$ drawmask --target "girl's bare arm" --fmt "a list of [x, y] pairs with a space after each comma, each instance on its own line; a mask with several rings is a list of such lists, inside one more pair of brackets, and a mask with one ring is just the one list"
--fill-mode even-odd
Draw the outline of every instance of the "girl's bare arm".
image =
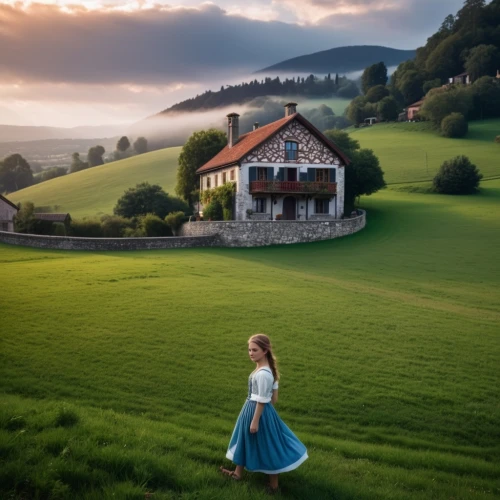
[[250, 427], [250, 433], [254, 433], [258, 432], [260, 418], [264, 409], [264, 407], [266, 403], [257, 403], [253, 418]]
[[271, 400], [271, 404], [274, 406], [277, 403], [278, 399], [278, 389], [274, 389], [273, 392]]

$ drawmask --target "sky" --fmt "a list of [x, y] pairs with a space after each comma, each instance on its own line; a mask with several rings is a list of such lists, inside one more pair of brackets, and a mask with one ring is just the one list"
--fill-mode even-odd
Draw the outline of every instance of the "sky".
[[247, 80], [254, 71], [289, 58], [345, 45], [380, 45], [401, 49], [414, 49], [425, 44], [426, 39], [438, 29], [447, 14], [456, 14], [464, 0], [216, 0], [208, 2], [193, 0], [84, 0], [80, 2], [69, 0], [43, 0], [39, 2], [8, 0], [0, 1], [0, 124], [72, 127], [82, 125], [101, 125], [134, 123], [179, 101], [225, 84], [232, 84]]

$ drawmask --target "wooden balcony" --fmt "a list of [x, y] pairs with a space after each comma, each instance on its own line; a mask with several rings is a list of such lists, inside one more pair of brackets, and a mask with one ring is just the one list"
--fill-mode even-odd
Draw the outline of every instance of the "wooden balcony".
[[295, 181], [252, 181], [250, 184], [250, 193], [254, 194], [261, 193], [281, 193], [285, 194], [289, 193], [304, 194], [329, 194], [334, 195], [337, 191], [337, 184], [328, 182]]

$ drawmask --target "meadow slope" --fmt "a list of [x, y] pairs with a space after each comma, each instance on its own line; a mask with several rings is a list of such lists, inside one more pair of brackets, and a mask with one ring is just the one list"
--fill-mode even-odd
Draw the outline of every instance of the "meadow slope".
[[15, 203], [26, 201], [32, 201], [37, 206], [50, 207], [50, 211], [61, 212], [69, 212], [73, 218], [77, 217], [112, 214], [116, 202], [126, 189], [133, 187], [138, 183], [147, 181], [153, 184], [159, 184], [170, 194], [174, 195], [175, 179], [178, 157], [181, 150], [180, 146], [147, 153], [64, 176], [9, 194], [8, 197]]
[[500, 344], [499, 325], [500, 179], [483, 183], [481, 195], [465, 197], [400, 193], [386, 190], [361, 201], [369, 211], [366, 230], [339, 240], [289, 246], [249, 249], [199, 249], [111, 253], [45, 251], [0, 245], [0, 259], [4, 280], [1, 298], [2, 318], [0, 381], [0, 496], [7, 498], [142, 498], [151, 491], [156, 499], [263, 499], [264, 477], [255, 473], [239, 484], [218, 476], [232, 428], [246, 394], [246, 379], [253, 366], [247, 359], [245, 340], [258, 330], [271, 334], [283, 373], [277, 410], [309, 448], [310, 459], [296, 471], [282, 475], [283, 499], [494, 499], [500, 495], [498, 464], [500, 460]]

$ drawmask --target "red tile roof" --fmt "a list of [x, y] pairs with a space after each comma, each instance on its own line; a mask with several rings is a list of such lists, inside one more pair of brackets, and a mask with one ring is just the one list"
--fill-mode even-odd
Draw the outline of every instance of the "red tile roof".
[[424, 99], [422, 99], [408, 106], [408, 108], [413, 107], [421, 106], [424, 101]]
[[351, 162], [346, 155], [332, 142], [328, 139], [315, 127], [301, 115], [299, 113], [295, 113], [245, 134], [241, 135], [237, 143], [231, 148], [227, 146], [209, 161], [197, 170], [197, 174], [237, 163], [253, 150], [274, 135], [292, 121], [296, 119], [312, 132], [318, 139], [324, 143], [338, 156], [347, 164]]
[[0, 194], [0, 200], [1, 200], [5, 202], [17, 210], [18, 210], [18, 207], [12, 202], [11, 201]]

